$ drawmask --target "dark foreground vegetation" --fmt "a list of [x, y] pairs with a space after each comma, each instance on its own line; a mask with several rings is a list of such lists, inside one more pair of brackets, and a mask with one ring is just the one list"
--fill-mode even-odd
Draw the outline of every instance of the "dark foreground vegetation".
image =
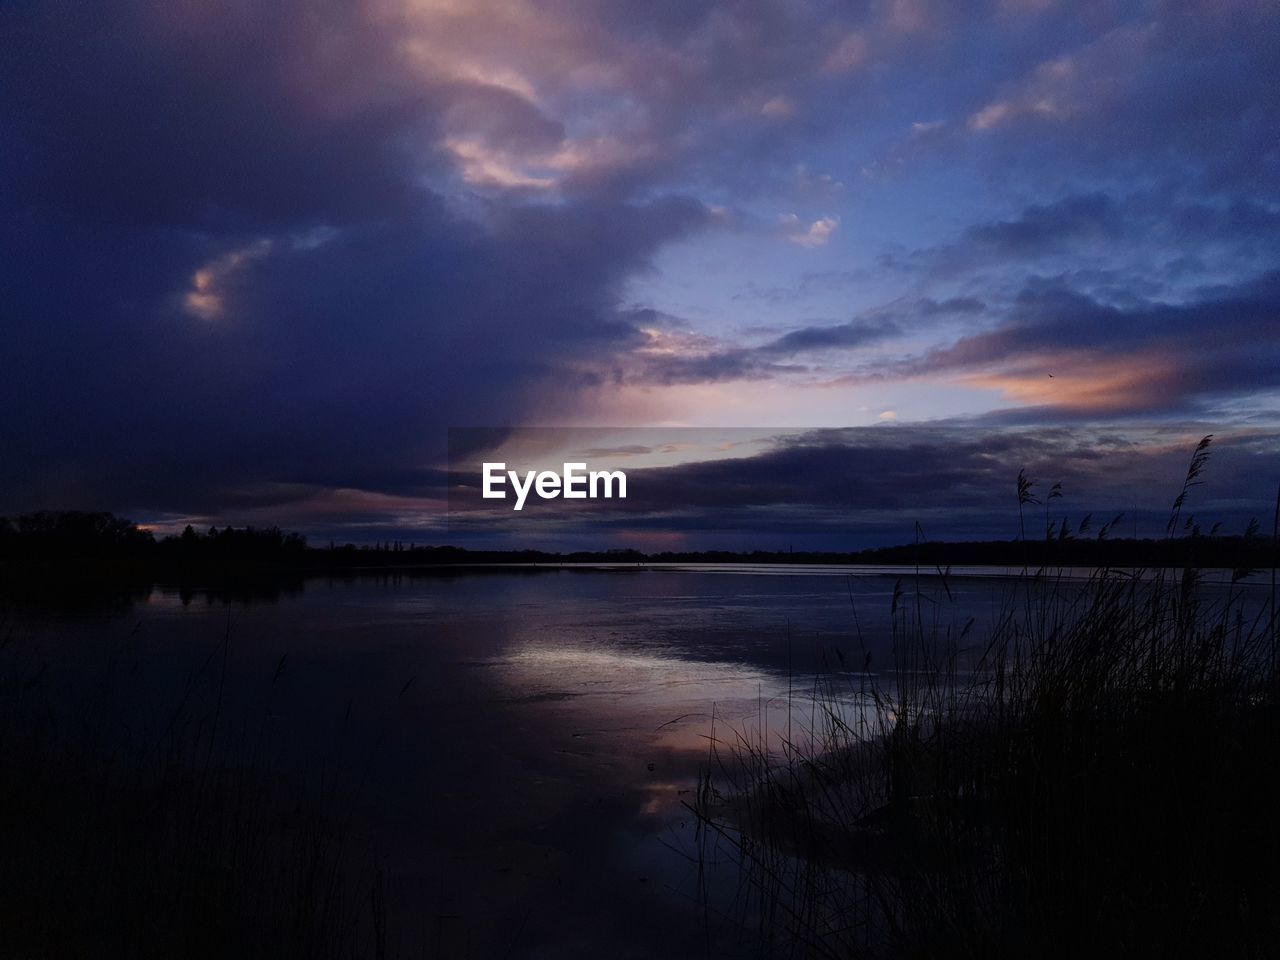
[[903, 592], [895, 599], [896, 659], [881, 678], [863, 674], [822, 680], [814, 695], [813, 725], [777, 743], [748, 732], [718, 732], [711, 770], [696, 804], [712, 850], [728, 851], [741, 865], [751, 896], [742, 911], [777, 955], [815, 957], [1266, 957], [1280, 941], [1280, 775], [1274, 620], [1268, 608], [1260, 618], [1233, 597], [1201, 601], [1194, 577], [1146, 582], [1101, 572], [1087, 585], [1027, 581], [1020, 605], [1010, 607], [992, 637], [934, 629], [932, 602]]
[[[947, 581], [934, 588], [900, 584], [893, 598], [894, 662], [886, 665], [852, 658], [815, 683], [805, 722], [774, 739], [759, 730], [715, 730], [710, 765], [696, 802], [708, 857], [728, 855], [739, 864], [748, 894], [738, 908], [772, 955], [795, 957], [1271, 957], [1280, 941], [1280, 729], [1276, 598], [1269, 576], [1246, 590], [1244, 570], [1233, 584], [1209, 586], [1190, 568], [1175, 573], [1098, 571], [1085, 585], [1041, 571], [1020, 578], [988, 633], [947, 620]], [[1202, 447], [1170, 521], [1171, 530], [1203, 462]]]
[[[92, 677], [88, 696], [68, 697], [67, 681], [25, 650], [0, 621], [0, 957], [27, 960], [78, 960], [82, 958], [311, 958], [345, 960], [385, 956], [386, 934], [381, 879], [371, 852], [350, 825], [354, 788], [272, 764], [270, 690], [256, 724], [231, 723], [222, 711], [226, 645], [184, 684], [156, 692], [137, 683], [137, 666], [114, 656], [103, 676]], [[273, 691], [284, 663], [269, 683]]]

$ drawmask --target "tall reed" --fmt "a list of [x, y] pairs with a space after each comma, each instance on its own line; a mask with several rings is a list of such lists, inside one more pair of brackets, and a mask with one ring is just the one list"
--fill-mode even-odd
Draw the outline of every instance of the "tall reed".
[[[147, 695], [112, 665], [98, 681], [98, 693], [68, 707], [46, 664], [20, 652], [12, 630], [0, 638], [0, 958], [195, 958], [258, 957], [345, 960], [386, 955], [386, 928], [381, 877], [371, 852], [352, 829], [350, 792], [307, 771], [292, 772], [271, 765], [270, 693], [257, 729], [230, 723], [225, 710], [227, 639], [183, 690], [167, 691], [174, 700], [155, 729], [126, 726], [119, 700]], [[283, 672], [278, 668], [270, 683], [273, 694]]]
[[[943, 614], [952, 588], [945, 570], [898, 584], [892, 603], [894, 663], [883, 675], [835, 670], [817, 679], [809, 696], [810, 724], [772, 738], [765, 730], [713, 731], [709, 766], [694, 804], [707, 854], [727, 852], [738, 862], [747, 893], [738, 918], [754, 926], [761, 954], [795, 957], [893, 957], [1272, 956], [1280, 939], [1280, 718], [1278, 714], [1275, 600], [1243, 583], [1250, 571], [1236, 571], [1228, 583], [1208, 584], [1197, 568], [1172, 571], [1099, 569], [1085, 583], [1053, 570], [1026, 570], [1014, 581], [990, 629], [976, 637], [972, 620], [956, 628]], [[1209, 437], [1197, 447], [1169, 520], [1171, 531], [1191, 524], [1182, 514], [1207, 460]], [[1019, 509], [1033, 501], [1030, 480], [1018, 474]]]

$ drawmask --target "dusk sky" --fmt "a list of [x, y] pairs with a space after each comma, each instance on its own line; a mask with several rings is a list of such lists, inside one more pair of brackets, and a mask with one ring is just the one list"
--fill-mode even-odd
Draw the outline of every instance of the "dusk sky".
[[772, 438], [728, 460], [703, 452], [682, 463], [648, 466], [654, 480], [623, 514], [584, 513], [579, 529], [547, 546], [866, 546], [911, 540], [917, 519], [935, 536], [1004, 537], [1016, 533], [1016, 472], [1064, 483], [1063, 513], [1129, 514], [1155, 536], [1197, 439], [1215, 434], [1215, 458], [1192, 507], [1237, 534], [1254, 515], [1269, 529], [1280, 472], [1280, 7], [1275, 3], [929, 2], [392, 0], [79, 3], [0, 2], [0, 514], [70, 508], [111, 510], [164, 531], [212, 524], [276, 524], [323, 540], [443, 542], [448, 427], [581, 427], [574, 440], [628, 453], [608, 428], [686, 428], [745, 428], [725, 436]]

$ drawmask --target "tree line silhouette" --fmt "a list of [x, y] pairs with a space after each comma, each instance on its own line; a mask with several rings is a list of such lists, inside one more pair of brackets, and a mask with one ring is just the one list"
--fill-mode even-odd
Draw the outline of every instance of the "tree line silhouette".
[[0, 576], [10, 582], [44, 575], [125, 578], [182, 579], [336, 572], [374, 568], [452, 566], [499, 563], [551, 565], [570, 563], [648, 564], [720, 563], [920, 565], [943, 567], [955, 565], [1161, 567], [1209, 567], [1233, 569], [1238, 577], [1277, 565], [1276, 539], [1261, 535], [1254, 524], [1242, 535], [1226, 536], [1194, 529], [1186, 535], [1153, 539], [1111, 539], [1106, 535], [1116, 522], [1102, 526], [1099, 535], [1084, 536], [1088, 523], [1071, 532], [1065, 525], [1049, 525], [1043, 538], [959, 542], [923, 541], [905, 545], [849, 551], [782, 550], [645, 552], [619, 549], [574, 552], [481, 550], [390, 541], [366, 545], [309, 546], [304, 536], [275, 527], [211, 527], [203, 533], [188, 525], [181, 534], [157, 538], [151, 531], [107, 512], [45, 511], [0, 519]]
[[13, 576], [42, 573], [104, 575], [126, 578], [131, 575], [254, 572], [294, 570], [303, 564], [307, 548], [305, 537], [273, 527], [215, 528], [201, 534], [188, 525], [180, 535], [160, 537], [128, 520], [106, 512], [68, 511], [43, 511], [10, 518], [0, 517], [0, 569]]

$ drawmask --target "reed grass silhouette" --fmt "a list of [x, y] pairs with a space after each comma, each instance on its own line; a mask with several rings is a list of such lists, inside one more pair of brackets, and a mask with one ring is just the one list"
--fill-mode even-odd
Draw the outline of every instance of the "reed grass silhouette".
[[386, 956], [386, 919], [381, 876], [371, 851], [351, 827], [352, 790], [309, 772], [284, 773], [270, 765], [270, 701], [283, 672], [283, 660], [274, 673], [258, 730], [231, 727], [224, 710], [229, 633], [202, 669], [191, 676], [156, 730], [121, 729], [121, 714], [112, 700], [138, 694], [114, 663], [98, 681], [98, 692], [69, 711], [59, 703], [47, 667], [16, 649], [13, 630], [0, 630], [0, 958], [195, 958], [258, 957], [348, 960]]
[[[876, 674], [868, 656], [856, 671], [842, 658], [816, 680], [801, 711], [810, 719], [798, 730], [712, 728], [706, 769], [695, 802], [703, 858], [736, 861], [743, 890], [728, 919], [751, 927], [762, 955], [797, 957], [900, 957], [1273, 956], [1280, 934], [1280, 779], [1274, 753], [1279, 742], [1276, 592], [1245, 591], [1246, 569], [1213, 586], [1189, 566], [1180, 570], [1097, 569], [1084, 583], [1051, 569], [1026, 570], [1016, 579], [986, 634], [947, 621], [950, 588], [945, 570], [897, 584], [892, 601], [894, 663]], [[1208, 463], [1208, 436], [1195, 449], [1167, 529], [1192, 528], [1182, 514]], [[1018, 473], [1018, 511], [1036, 500], [1027, 474]]]

